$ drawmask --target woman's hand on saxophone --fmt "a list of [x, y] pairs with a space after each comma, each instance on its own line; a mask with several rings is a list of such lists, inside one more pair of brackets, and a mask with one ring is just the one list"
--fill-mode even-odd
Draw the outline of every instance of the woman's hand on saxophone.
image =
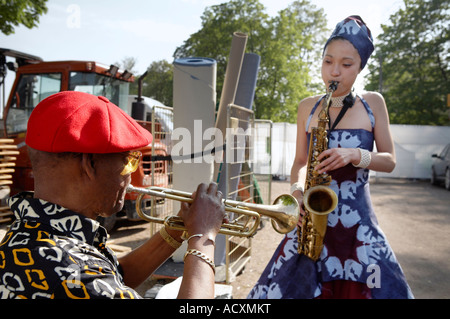
[[320, 163], [313, 168], [320, 174], [334, 170], [345, 166], [351, 163], [355, 165], [359, 163], [360, 159], [360, 154], [357, 148], [331, 148], [322, 152], [317, 158]]

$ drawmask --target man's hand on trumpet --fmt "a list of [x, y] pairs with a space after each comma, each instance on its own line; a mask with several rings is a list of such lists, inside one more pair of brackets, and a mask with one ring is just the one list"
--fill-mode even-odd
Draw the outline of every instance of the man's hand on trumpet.
[[215, 270], [214, 259], [215, 239], [223, 222], [225, 214], [225, 209], [222, 200], [222, 194], [218, 189], [217, 184], [211, 183], [208, 185], [202, 183], [192, 195], [193, 201], [191, 204], [185, 202], [181, 203], [180, 215], [182, 218], [188, 233], [187, 245], [188, 245], [184, 260], [185, 264], [183, 278], [178, 296], [178, 298], [214, 298], [214, 286]]
[[225, 209], [222, 200], [222, 193], [218, 190], [218, 186], [215, 182], [208, 185], [203, 183], [198, 186], [196, 191], [192, 194], [193, 202], [190, 204], [186, 202], [181, 202], [181, 209], [179, 214], [183, 220], [189, 236], [197, 234], [202, 234], [208, 238], [214, 239], [218, 233], [225, 217]]

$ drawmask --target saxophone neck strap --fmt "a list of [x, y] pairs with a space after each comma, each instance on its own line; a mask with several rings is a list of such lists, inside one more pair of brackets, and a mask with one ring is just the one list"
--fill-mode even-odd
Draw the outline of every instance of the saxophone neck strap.
[[352, 90], [346, 97], [343, 102], [343, 106], [337, 117], [332, 125], [330, 120], [330, 131], [334, 130], [337, 125], [341, 120], [349, 108], [351, 108], [354, 104], [356, 100], [356, 92], [355, 94]]

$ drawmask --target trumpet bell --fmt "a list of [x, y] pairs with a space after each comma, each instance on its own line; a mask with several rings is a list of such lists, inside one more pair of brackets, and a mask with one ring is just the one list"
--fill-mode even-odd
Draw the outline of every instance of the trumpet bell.
[[288, 194], [284, 194], [276, 198], [272, 206], [274, 207], [279, 207], [280, 211], [274, 214], [271, 219], [272, 226], [274, 230], [281, 234], [286, 234], [295, 229], [299, 219], [299, 206], [298, 202], [294, 196]]

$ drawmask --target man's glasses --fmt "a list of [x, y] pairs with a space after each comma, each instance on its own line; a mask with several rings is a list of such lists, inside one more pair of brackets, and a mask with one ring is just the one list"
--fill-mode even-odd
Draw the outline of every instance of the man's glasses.
[[127, 162], [128, 161], [123, 170], [121, 173], [121, 175], [125, 175], [130, 174], [134, 172], [138, 169], [140, 160], [142, 156], [142, 153], [139, 151], [132, 151], [130, 152], [129, 152], [126, 158], [127, 158]]

